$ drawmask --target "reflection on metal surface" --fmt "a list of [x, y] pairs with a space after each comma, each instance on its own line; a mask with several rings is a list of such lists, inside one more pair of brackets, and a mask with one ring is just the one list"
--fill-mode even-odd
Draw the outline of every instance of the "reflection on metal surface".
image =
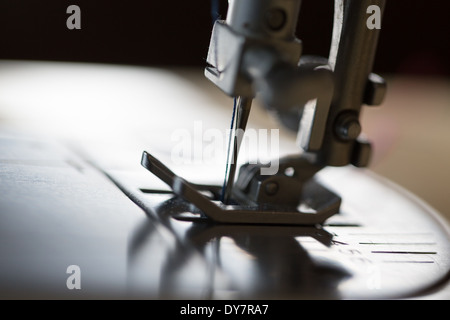
[[[178, 211], [169, 208], [181, 208], [179, 200], [169, 190], [140, 170], [135, 177], [125, 164], [136, 162], [135, 157], [144, 146], [152, 146], [152, 151], [167, 148], [170, 134], [164, 133], [162, 126], [148, 126], [148, 119], [162, 107], [174, 113], [169, 116], [160, 114], [157, 122], [184, 126], [211, 109], [211, 100], [193, 99], [194, 88], [180, 89], [172, 77], [170, 87], [165, 85], [160, 74], [149, 73], [132, 82], [132, 88], [141, 88], [147, 97], [140, 101], [134, 91], [109, 90], [99, 91], [98, 98], [80, 94], [75, 99], [47, 100], [55, 92], [53, 84], [62, 83], [69, 91], [59, 90], [61, 98], [89, 84], [84, 72], [91, 71], [88, 77], [98, 83], [97, 71], [86, 67], [69, 68], [42, 64], [30, 73], [25, 67], [14, 82], [13, 71], [3, 70], [3, 105], [10, 107], [9, 112], [27, 115], [35, 126], [58, 137], [68, 136], [67, 130], [92, 138], [93, 130], [80, 131], [73, 119], [86, 119], [91, 111], [95, 116], [86, 125], [94, 130], [107, 111], [122, 110], [107, 127], [102, 127], [102, 135], [114, 141], [114, 148], [104, 143], [83, 146], [95, 164], [107, 173], [133, 201], [146, 210], [147, 216], [90, 165], [67, 150], [35, 139], [18, 138], [14, 132], [1, 131], [0, 148], [1, 152], [0, 269], [0, 297], [39, 298], [90, 298], [127, 297], [150, 298], [178, 297], [187, 298], [255, 298], [260, 297], [289, 298], [390, 298], [425, 297], [440, 284], [448, 284], [440, 298], [449, 298], [450, 245], [448, 228], [429, 208], [410, 195], [364, 170], [360, 171], [348, 168], [325, 170], [320, 177], [323, 184], [342, 195], [344, 199], [340, 213], [328, 220], [322, 229], [306, 228], [238, 226], [233, 227], [191, 222], [198, 217], [189, 205]], [[81, 291], [68, 291], [66, 268], [73, 263], [81, 267]], [[203, 166], [199, 170], [179, 173], [198, 183], [210, 183], [208, 170]], [[78, 116], [59, 117], [61, 102], [72, 105]], [[190, 119], [173, 116], [183, 111], [190, 100], [200, 111], [184, 115]], [[149, 113], [128, 112], [122, 105], [140, 106]], [[122, 80], [127, 78], [107, 75], [123, 90]], [[218, 127], [216, 119], [223, 118], [218, 110], [209, 121]], [[155, 137], [154, 141], [139, 141], [136, 136]], [[47, 117], [53, 124], [41, 121], [48, 112], [55, 117]], [[118, 94], [111, 99], [103, 100], [111, 91]], [[157, 128], [159, 134], [141, 134]], [[201, 176], [209, 181], [197, 181], [191, 177]], [[147, 108], [148, 100], [153, 100], [155, 108]], [[178, 94], [168, 99], [175, 86]], [[140, 81], [147, 77], [153, 81]], [[26, 91], [27, 95], [17, 94]]]
[[[185, 211], [185, 202], [173, 196], [165, 195], [166, 200], [154, 207], [155, 216], [151, 217], [136, 233], [131, 240], [129, 250], [129, 268], [142, 255], [152, 251], [152, 232], [158, 232], [154, 218], [158, 218], [160, 222], [177, 236], [173, 240], [175, 244], [171, 250], [167, 252], [165, 267], [161, 275], [160, 292], [161, 296], [169, 296], [179, 291], [177, 287], [184, 283], [185, 278], [181, 275], [194, 264], [200, 253], [206, 259], [209, 267], [206, 271], [207, 279], [197, 276], [190, 271], [186, 276], [200, 280], [196, 285], [200, 285], [205, 279], [209, 285], [204, 282], [204, 298], [219, 298], [226, 292], [236, 298], [242, 297], [265, 298], [282, 298], [323, 297], [334, 298], [338, 297], [337, 287], [341, 280], [350, 276], [339, 264], [331, 261], [312, 261], [306, 249], [295, 239], [299, 237], [314, 239], [327, 248], [331, 245], [332, 235], [325, 230], [311, 227], [256, 226], [248, 225], [225, 225], [211, 224], [206, 221], [199, 223], [175, 220], [171, 217], [177, 210], [181, 212]], [[212, 286], [215, 282], [218, 273], [222, 278], [225, 273], [230, 279], [227, 287], [221, 289]], [[163, 197], [158, 195], [159, 200]]]
[[[399, 298], [420, 295], [447, 281], [450, 262], [448, 255], [450, 248], [447, 232], [434, 220], [432, 211], [393, 186], [384, 183], [366, 172], [347, 168], [326, 170], [319, 178], [332, 190], [338, 188], [340, 193], [355, 195], [344, 202], [341, 212], [331, 218], [321, 227], [245, 225], [216, 224], [200, 216], [194, 207], [170, 192], [153, 192], [152, 181], [142, 184], [142, 178], [134, 180], [125, 172], [109, 172], [110, 176], [127, 195], [147, 212], [148, 220], [132, 237], [129, 244], [129, 276], [138, 280], [136, 269], [145, 277], [145, 271], [137, 262], [147, 259], [150, 267], [157, 244], [153, 243], [154, 233], [165, 234], [166, 244], [170, 242], [170, 249], [160, 251], [163, 267], [155, 275], [149, 266], [147, 277], [159, 278], [157, 296], [179, 296], [182, 291], [185, 297], [218, 298], [267, 298], [288, 299], [315, 298], [325, 299], [344, 298]], [[369, 199], [363, 194], [371, 194], [373, 198]]]
[[[96, 170], [64, 148], [47, 143], [38, 143], [32, 139], [15, 139], [3, 137], [0, 141], [2, 151], [1, 184], [2, 193], [0, 234], [2, 241], [1, 254], [1, 297], [78, 298], [118, 297], [157, 298], [278, 298], [404, 298], [429, 293], [439, 285], [447, 283], [450, 267], [450, 242], [446, 226], [429, 208], [407, 193], [367, 172], [350, 168], [326, 169], [319, 178], [323, 184], [345, 196], [341, 212], [330, 218], [322, 228], [285, 226], [223, 225], [211, 224], [198, 218], [193, 207], [182, 201], [166, 189], [160, 189], [157, 178], [126, 171], [107, 171], [108, 175], [136, 203], [147, 212], [146, 216]], [[73, 264], [80, 266], [82, 274], [80, 292], [69, 291], [66, 286], [66, 267]]]

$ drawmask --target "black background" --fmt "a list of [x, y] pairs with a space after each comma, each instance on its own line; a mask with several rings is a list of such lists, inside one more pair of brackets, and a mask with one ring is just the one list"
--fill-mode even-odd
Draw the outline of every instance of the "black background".
[[[211, 0], [132, 0], [128, 1], [100, 0], [0, 0], [0, 59], [21, 59], [96, 62], [157, 66], [204, 66], [212, 27]], [[432, 0], [388, 0], [385, 12], [375, 67], [375, 72], [450, 76], [450, 1]], [[305, 54], [328, 55], [332, 26], [333, 0], [303, 0], [297, 34], [303, 42]], [[67, 6], [75, 4], [81, 8], [81, 30], [70, 30], [66, 28]], [[220, 13], [223, 18], [226, 14], [227, 0], [220, 0]]]

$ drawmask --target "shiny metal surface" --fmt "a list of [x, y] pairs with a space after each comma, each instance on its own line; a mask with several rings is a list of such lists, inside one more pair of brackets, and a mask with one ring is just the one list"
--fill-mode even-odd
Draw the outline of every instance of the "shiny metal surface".
[[[298, 227], [266, 227], [211, 225], [178, 220], [170, 217], [173, 198], [167, 187], [138, 164], [142, 148], [152, 146], [152, 150], [169, 158], [170, 135], [162, 115], [154, 116], [162, 106], [173, 113], [182, 112], [188, 102], [195, 106], [186, 117], [173, 118], [177, 125], [189, 127], [198, 115], [211, 114], [211, 102], [189, 81], [163, 71], [59, 64], [25, 64], [3, 63], [0, 78], [3, 90], [0, 94], [1, 127], [0, 142], [0, 297], [5, 298], [225, 298], [337, 298], [450, 298], [448, 281], [450, 244], [448, 226], [433, 210], [402, 189], [368, 171], [353, 168], [327, 169], [320, 173], [321, 183], [343, 196], [342, 210], [321, 229]], [[195, 182], [222, 184], [223, 170], [211, 170], [206, 166], [186, 165], [177, 167], [177, 172]], [[76, 264], [81, 268], [81, 290], [67, 289], [67, 267]], [[214, 114], [229, 115], [229, 111], [216, 107], [208, 124], [215, 128], [220, 124]], [[88, 94], [95, 83], [105, 83], [98, 95]], [[163, 91], [168, 82], [179, 94], [171, 96]], [[67, 100], [74, 87], [80, 94], [72, 100]], [[280, 135], [281, 143], [290, 147], [288, 136]], [[249, 118], [250, 127], [258, 127], [255, 118]], [[68, 116], [59, 108], [63, 102], [69, 112]], [[257, 119], [264, 122], [270, 123], [261, 112]], [[108, 120], [97, 110], [110, 112]], [[126, 89], [121, 79], [134, 85]], [[128, 110], [121, 108], [130, 102]], [[143, 136], [148, 138], [144, 141], [137, 140]]]
[[[435, 220], [431, 211], [405, 193], [367, 172], [350, 168], [330, 169], [320, 174], [323, 182], [345, 194], [342, 212], [329, 220], [323, 228], [283, 226], [224, 225], [201, 222], [182, 221], [171, 217], [179, 199], [161, 189], [158, 194], [159, 182], [146, 175], [136, 176], [129, 172], [112, 170], [107, 173], [120, 188], [146, 211], [146, 215], [98, 172], [84, 161], [63, 148], [31, 139], [16, 139], [2, 135], [1, 144], [2, 150], [1, 253], [1, 298], [186, 298], [217, 299], [274, 298], [279, 299], [328, 298], [405, 298], [425, 292], [446, 281], [450, 267], [449, 253], [450, 249], [447, 231]], [[82, 273], [81, 291], [68, 290], [66, 268], [74, 264], [80, 266]]]
[[[328, 220], [323, 228], [271, 226], [267, 227], [253, 226], [211, 225], [205, 222], [180, 221], [172, 217], [178, 200], [170, 194], [144, 191], [156, 189], [148, 179], [134, 178], [123, 172], [109, 172], [112, 179], [137, 203], [146, 210], [151, 220], [156, 221], [183, 243], [189, 243], [201, 253], [207, 261], [227, 276], [230, 285], [225, 292], [236, 298], [344, 298], [348, 299], [403, 298], [417, 295], [447, 281], [450, 265], [448, 231], [435, 220], [432, 211], [401, 190], [382, 181], [368, 172], [349, 168], [327, 169], [321, 176], [328, 186], [338, 189], [348, 201], [344, 200], [342, 212]], [[173, 251], [174, 261], [180, 255], [186, 258], [186, 250]], [[178, 268], [182, 269], [190, 264], [183, 259]]]

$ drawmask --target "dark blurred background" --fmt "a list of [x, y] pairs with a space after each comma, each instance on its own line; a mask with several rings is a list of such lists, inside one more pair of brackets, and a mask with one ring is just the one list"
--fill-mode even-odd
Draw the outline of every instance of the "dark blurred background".
[[[27, 0], [0, 0], [0, 59], [24, 59], [112, 63], [154, 66], [204, 66], [208, 47], [212, 24], [211, 0], [173, 1], [131, 0], [127, 1], [97, 0], [47, 0], [43, 1]], [[450, 76], [450, 1], [434, 0], [388, 0], [383, 22], [379, 48], [374, 69], [380, 73], [395, 73], [438, 76]], [[305, 54], [328, 55], [332, 26], [333, 0], [303, 0], [297, 35], [303, 41]], [[69, 30], [66, 26], [66, 19], [70, 16], [65, 11], [70, 4], [77, 4], [81, 9], [81, 30]], [[218, 14], [225, 18], [227, 5], [227, 0], [220, 0]]]

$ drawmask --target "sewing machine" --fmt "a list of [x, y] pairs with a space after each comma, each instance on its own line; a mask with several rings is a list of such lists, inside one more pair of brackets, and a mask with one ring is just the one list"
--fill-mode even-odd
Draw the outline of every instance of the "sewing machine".
[[[111, 127], [97, 143], [85, 138], [61, 146], [15, 135], [12, 131], [3, 131], [2, 146], [12, 154], [4, 173], [4, 187], [2, 234], [11, 246], [4, 250], [3, 296], [86, 298], [108, 297], [226, 299], [305, 299], [449, 298], [450, 243], [447, 223], [435, 211], [403, 189], [373, 174], [367, 169], [371, 156], [371, 144], [362, 133], [361, 107], [381, 105], [386, 92], [386, 81], [372, 71], [380, 28], [379, 24], [386, 0], [336, 0], [333, 33], [329, 57], [302, 56], [302, 42], [294, 35], [301, 0], [236, 0], [230, 2], [226, 19], [214, 23], [204, 76], [216, 87], [215, 96], [232, 97], [234, 105], [217, 111], [199, 95], [194, 95], [195, 88], [180, 85], [178, 78], [156, 72], [150, 76], [152, 86], [151, 107], [126, 96], [139, 112], [124, 132], [114, 122]], [[171, 130], [200, 118], [210, 128], [218, 127], [226, 114], [232, 117], [225, 162], [208, 166], [205, 162], [175, 164], [168, 139]], [[269, 130], [266, 124], [283, 127], [276, 154], [268, 161], [261, 161], [257, 144], [249, 146], [255, 156], [248, 161], [240, 159], [243, 142], [251, 130]], [[102, 80], [141, 77], [132, 70], [106, 71]], [[18, 281], [17, 266], [30, 265], [33, 271]], [[108, 107], [90, 119], [104, 120], [115, 100], [110, 98]], [[190, 117], [184, 107], [189, 98], [199, 110]], [[93, 73], [78, 66], [68, 72], [79, 76]], [[63, 72], [50, 65], [46, 71], [54, 76]], [[171, 82], [170, 90], [159, 84], [161, 78]], [[174, 89], [182, 98], [168, 97]], [[23, 221], [34, 221], [31, 230]], [[165, 98], [158, 99], [158, 91], [164, 91]], [[85, 122], [86, 137], [92, 138]], [[76, 106], [89, 104], [82, 100]], [[128, 116], [118, 114], [121, 121]]]

